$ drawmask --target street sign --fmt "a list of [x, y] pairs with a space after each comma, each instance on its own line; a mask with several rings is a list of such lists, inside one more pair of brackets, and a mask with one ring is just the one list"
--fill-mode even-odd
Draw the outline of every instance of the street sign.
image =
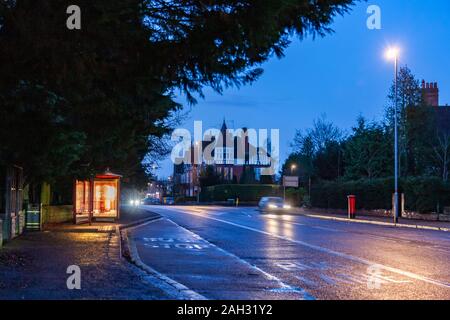
[[283, 179], [283, 186], [286, 187], [291, 187], [298, 188], [299, 186], [299, 177], [297, 176], [284, 176]]

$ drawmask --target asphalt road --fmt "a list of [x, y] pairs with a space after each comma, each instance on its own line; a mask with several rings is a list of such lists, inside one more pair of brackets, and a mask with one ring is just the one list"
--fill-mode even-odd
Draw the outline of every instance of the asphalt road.
[[130, 234], [142, 262], [207, 299], [446, 299], [450, 299], [450, 234], [446, 232], [395, 228], [383, 226], [325, 220], [293, 215], [281, 215], [261, 214], [254, 208], [244, 208], [200, 206], [193, 207], [181, 206], [143, 206], [147, 209], [162, 215], [162, 219], [134, 229]]

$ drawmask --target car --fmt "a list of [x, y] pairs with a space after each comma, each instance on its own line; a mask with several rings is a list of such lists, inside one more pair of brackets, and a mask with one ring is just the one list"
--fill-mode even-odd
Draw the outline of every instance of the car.
[[263, 212], [289, 212], [291, 209], [291, 205], [285, 202], [283, 198], [279, 197], [263, 197], [259, 202], [258, 206], [260, 211]]
[[174, 197], [166, 197], [163, 199], [163, 203], [166, 205], [173, 205], [175, 204], [175, 200]]
[[129, 201], [129, 205], [132, 206], [136, 206], [136, 207], [142, 204], [142, 201], [138, 199], [132, 199]]

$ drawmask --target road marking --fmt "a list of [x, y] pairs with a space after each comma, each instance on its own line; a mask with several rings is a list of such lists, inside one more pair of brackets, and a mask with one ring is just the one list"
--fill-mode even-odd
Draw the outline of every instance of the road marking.
[[156, 249], [162, 248], [163, 249], [185, 249], [199, 251], [197, 250], [202, 250], [210, 248], [209, 244], [203, 240], [199, 238], [194, 237], [193, 239], [181, 238], [168, 238], [160, 237], [154, 238], [150, 237], [143, 237], [142, 239], [145, 247]]
[[240, 228], [271, 236], [276, 238], [298, 244], [317, 251], [337, 256], [356, 262], [368, 265], [379, 265], [382, 269], [411, 278], [417, 280], [432, 284], [443, 288], [450, 289], [450, 284], [436, 280], [432, 279], [407, 271], [384, 265], [367, 260], [363, 258], [358, 257], [348, 254], [336, 251], [302, 241], [289, 238], [251, 227], [228, 221], [220, 219], [207, 216], [204, 216], [184, 211], [185, 213], [203, 218], [212, 220], [234, 226]]
[[[130, 228], [129, 230], [123, 230], [128, 243], [128, 247], [130, 254], [131, 261], [139, 268], [144, 271], [149, 275], [143, 279], [145, 279], [153, 285], [155, 285], [168, 294], [173, 296], [177, 296], [177, 298], [182, 300], [186, 299], [193, 300], [208, 300], [203, 296], [188, 288], [182, 284], [159, 272], [144, 263], [139, 256], [137, 247], [132, 237], [127, 236], [128, 232], [141, 227], [155, 221], [151, 221], [145, 224]], [[162, 282], [160, 283], [155, 282], [155, 278], [160, 280]]]
[[314, 300], [316, 299], [302, 288], [293, 287], [285, 283], [277, 277], [269, 273], [241, 258], [219, 247], [214, 244], [207, 241], [197, 234], [179, 225], [170, 219], [165, 219], [174, 224], [178, 227], [184, 230], [198, 239], [200, 239], [211, 246], [215, 248], [222, 253], [240, 261], [255, 271], [260, 273], [269, 280], [276, 282], [280, 288], [271, 289], [268, 291], [275, 292], [280, 292], [287, 293], [285, 292], [297, 293], [302, 294], [305, 300]]

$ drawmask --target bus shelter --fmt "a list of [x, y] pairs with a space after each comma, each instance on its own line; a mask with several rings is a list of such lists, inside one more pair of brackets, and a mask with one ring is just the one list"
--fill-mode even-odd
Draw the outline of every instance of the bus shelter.
[[97, 175], [88, 180], [75, 180], [74, 185], [74, 194], [73, 209], [74, 221], [76, 224], [85, 223], [92, 223], [92, 221], [117, 221], [120, 217], [120, 182], [121, 176], [113, 173], [108, 170], [105, 173]]

